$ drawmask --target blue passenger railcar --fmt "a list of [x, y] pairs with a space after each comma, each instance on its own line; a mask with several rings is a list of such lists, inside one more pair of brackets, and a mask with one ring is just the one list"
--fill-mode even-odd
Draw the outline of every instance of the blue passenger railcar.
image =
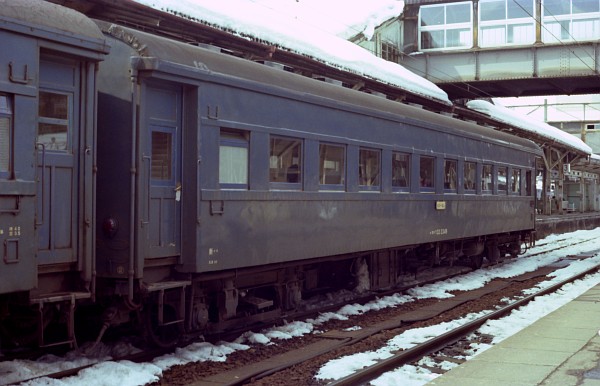
[[[95, 72], [98, 63], [109, 50], [98, 27], [85, 16], [73, 10], [38, 0], [2, 0], [0, 4], [0, 254], [0, 343], [2, 347], [21, 346], [32, 341], [42, 346], [64, 343], [75, 344], [73, 310], [78, 299], [91, 299], [93, 294], [94, 180], [95, 140]], [[57, 334], [45, 335], [46, 330], [55, 328], [58, 321], [62, 325]]]
[[[434, 265], [466, 257], [478, 266], [484, 257], [493, 261], [506, 254], [519, 254], [521, 244], [532, 235], [535, 219], [534, 170], [541, 149], [529, 141], [380, 97], [322, 82], [219, 52], [100, 22], [113, 49], [99, 70], [97, 273], [104, 296], [114, 299], [114, 311], [106, 318], [109, 324], [125, 320], [129, 311], [143, 306], [158, 342], [166, 343], [183, 328], [189, 332], [224, 328], [237, 323], [248, 323], [298, 307], [303, 297], [324, 287], [383, 287], [395, 285], [399, 277], [424, 265]], [[367, 283], [358, 283], [357, 274], [367, 271]]]

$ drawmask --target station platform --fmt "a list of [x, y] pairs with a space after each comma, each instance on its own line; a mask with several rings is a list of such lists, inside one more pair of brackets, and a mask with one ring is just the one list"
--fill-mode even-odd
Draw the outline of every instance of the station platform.
[[452, 385], [471, 386], [479, 385], [496, 386], [525, 386], [540, 385], [573, 386], [577, 385], [600, 386], [600, 284], [580, 296], [519, 332], [432, 381], [427, 385], [444, 386]]
[[578, 230], [588, 230], [600, 227], [600, 212], [569, 212], [565, 211], [561, 214], [543, 215], [536, 215], [536, 238], [541, 239], [551, 234], [557, 234], [571, 232]]

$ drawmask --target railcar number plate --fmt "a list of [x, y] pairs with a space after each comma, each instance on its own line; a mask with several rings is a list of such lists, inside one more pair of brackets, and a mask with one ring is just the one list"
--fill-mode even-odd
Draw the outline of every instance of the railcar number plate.
[[444, 201], [436, 201], [436, 210], [445, 210], [446, 208], [446, 202]]

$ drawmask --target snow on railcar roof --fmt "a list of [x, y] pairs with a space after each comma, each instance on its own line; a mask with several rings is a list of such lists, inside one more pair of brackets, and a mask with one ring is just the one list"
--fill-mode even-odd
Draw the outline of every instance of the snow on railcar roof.
[[[370, 39], [377, 25], [402, 14], [405, 2], [401, 0], [372, 0], [348, 5], [347, 0], [329, 0], [325, 2], [318, 0], [231, 0], [220, 2], [209, 0], [132, 0], [158, 10], [201, 22], [246, 38], [265, 42], [305, 56], [333, 67], [382, 82], [416, 94], [452, 105], [446, 92], [430, 81], [417, 75], [400, 65], [380, 58], [346, 39], [361, 33]], [[494, 118], [590, 155], [593, 150], [581, 140], [548, 124], [483, 101], [470, 101], [467, 107], [490, 115]]]
[[205, 23], [241, 36], [268, 43], [305, 56], [333, 67], [382, 82], [425, 97], [451, 105], [448, 95], [436, 85], [401, 66], [378, 57], [365, 49], [345, 39], [361, 32], [367, 36], [373, 33], [375, 26], [390, 18], [400, 16], [404, 7], [404, 0], [370, 0], [369, 2], [348, 4], [345, 0], [329, 0], [325, 2], [318, 0], [231, 0], [219, 2], [212, 0], [133, 0], [139, 3], [161, 11]]
[[592, 148], [578, 138], [544, 122], [532, 118], [528, 116], [499, 105], [495, 105], [487, 101], [481, 100], [474, 100], [467, 102], [467, 108], [487, 114], [497, 120], [522, 129], [546, 138], [551, 141], [556, 141], [568, 147], [571, 147], [588, 155], [592, 153]]
[[24, 24], [31, 29], [36, 28], [40, 28], [71, 37], [78, 40], [83, 40], [84, 37], [100, 43], [101, 51], [108, 51], [109, 48], [102, 46], [103, 36], [100, 30], [93, 21], [81, 13], [75, 10], [45, 1], [23, 0], [0, 0], [0, 16], [4, 19], [2, 28], [7, 28], [7, 20], [13, 23]]

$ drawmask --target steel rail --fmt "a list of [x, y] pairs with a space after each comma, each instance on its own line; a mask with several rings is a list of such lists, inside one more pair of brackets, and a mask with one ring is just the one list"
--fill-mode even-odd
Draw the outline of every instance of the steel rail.
[[545, 288], [537, 292], [477, 319], [429, 340], [412, 348], [405, 350], [394, 355], [375, 364], [343, 378], [328, 383], [328, 386], [348, 386], [360, 384], [364, 384], [387, 372], [420, 358], [440, 350], [445, 347], [456, 342], [476, 330], [487, 321], [500, 318], [540, 296], [555, 292], [563, 286], [587, 275], [596, 272], [600, 270], [600, 264], [599, 264], [560, 282]]

